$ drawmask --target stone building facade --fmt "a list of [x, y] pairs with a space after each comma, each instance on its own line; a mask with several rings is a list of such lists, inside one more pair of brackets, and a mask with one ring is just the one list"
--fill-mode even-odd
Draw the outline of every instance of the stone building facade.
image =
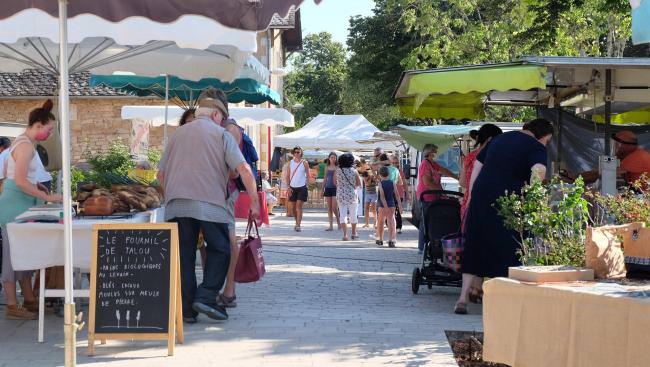
[[[70, 105], [70, 121], [72, 154], [71, 156], [73, 164], [84, 162], [88, 153], [94, 155], [106, 152], [113, 141], [129, 145], [131, 141], [131, 135], [132, 121], [121, 119], [121, 108], [126, 105], [161, 105], [161, 101], [157, 99], [121, 97], [95, 97], [91, 98], [72, 98]], [[0, 121], [9, 122], [27, 123], [29, 111], [44, 104], [45, 98], [14, 99], [0, 99]], [[150, 149], [162, 150], [163, 127], [151, 127], [149, 134], [149, 145]], [[172, 133], [176, 127], [168, 126], [168, 133]]]

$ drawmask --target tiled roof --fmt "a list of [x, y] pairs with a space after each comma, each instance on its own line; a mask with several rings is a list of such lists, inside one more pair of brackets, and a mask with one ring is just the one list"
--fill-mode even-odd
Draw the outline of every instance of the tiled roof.
[[[20, 73], [0, 73], [0, 98], [5, 97], [32, 97], [53, 96], [58, 95], [58, 86], [56, 76], [39, 70], [27, 70]], [[90, 73], [84, 72], [70, 75], [70, 96], [75, 97], [99, 97], [122, 96], [129, 96], [127, 93], [119, 90], [105, 87], [89, 87]]]
[[290, 28], [288, 29], [295, 28], [296, 24], [295, 20], [296, 12], [295, 8], [292, 8], [286, 18], [282, 18], [280, 15], [276, 14], [273, 17], [270, 24], [270, 28]]

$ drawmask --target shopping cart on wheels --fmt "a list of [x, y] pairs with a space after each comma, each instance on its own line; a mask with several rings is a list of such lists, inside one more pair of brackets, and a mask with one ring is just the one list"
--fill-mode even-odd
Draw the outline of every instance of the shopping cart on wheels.
[[461, 286], [461, 275], [458, 266], [460, 259], [460, 248], [453, 249], [444, 251], [442, 243], [446, 238], [457, 237], [461, 229], [460, 204], [463, 194], [455, 191], [439, 190], [428, 190], [421, 193], [420, 197], [421, 217], [420, 226], [424, 226], [424, 246], [421, 267], [413, 269], [412, 280], [412, 292], [417, 295], [420, 285], [427, 285], [430, 290], [434, 285], [443, 286]]

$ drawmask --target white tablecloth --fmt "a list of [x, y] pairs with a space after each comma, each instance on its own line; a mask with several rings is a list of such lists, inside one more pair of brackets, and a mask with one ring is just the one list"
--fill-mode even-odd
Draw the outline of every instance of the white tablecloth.
[[[32, 270], [64, 265], [64, 250], [63, 246], [64, 236], [62, 224], [54, 223], [8, 223], [7, 228], [11, 250], [11, 259], [13, 267], [16, 271], [25, 270]], [[97, 224], [126, 223], [140, 223], [159, 222], [164, 216], [161, 208], [156, 210], [136, 214], [131, 219], [101, 220], [73, 220], [72, 226], [73, 234], [73, 265], [78, 268], [85, 269], [90, 269], [92, 241], [92, 225]]]

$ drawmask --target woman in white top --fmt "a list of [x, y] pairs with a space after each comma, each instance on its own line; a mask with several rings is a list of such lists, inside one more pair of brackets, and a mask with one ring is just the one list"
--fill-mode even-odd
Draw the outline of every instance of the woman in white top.
[[[26, 320], [35, 319], [38, 308], [38, 303], [33, 293], [31, 282], [31, 272], [15, 272], [11, 264], [10, 251], [6, 229], [6, 224], [15, 220], [15, 218], [31, 207], [43, 201], [52, 202], [58, 202], [63, 201], [61, 195], [48, 193], [39, 189], [37, 173], [41, 164], [40, 159], [34, 148], [35, 142], [47, 140], [54, 126], [54, 115], [50, 112], [54, 104], [49, 99], [42, 107], [30, 111], [28, 126], [24, 134], [16, 138], [11, 147], [4, 166], [5, 174], [4, 187], [0, 199], [0, 227], [2, 228], [3, 246], [2, 282], [6, 297], [6, 319]], [[16, 281], [20, 281], [24, 300], [23, 306], [18, 305], [16, 293]]]
[[341, 228], [343, 232], [343, 242], [348, 240], [346, 217], [348, 217], [351, 224], [351, 240], [358, 239], [357, 229], [358, 217], [357, 218], [359, 200], [357, 188], [361, 187], [361, 181], [357, 170], [353, 168], [354, 162], [354, 157], [349, 152], [340, 156], [338, 161], [339, 167], [335, 172], [334, 177], [337, 187], [336, 197], [340, 213], [340, 217]]
[[307, 161], [303, 160], [302, 157], [303, 152], [302, 148], [297, 146], [292, 151], [294, 159], [289, 162], [289, 168], [287, 173], [286, 180], [289, 184], [289, 191], [288, 195], [290, 203], [295, 203], [295, 225], [294, 229], [297, 233], [301, 231], [302, 211], [304, 202], [308, 201], [308, 187], [307, 187], [309, 171], [309, 167]]

